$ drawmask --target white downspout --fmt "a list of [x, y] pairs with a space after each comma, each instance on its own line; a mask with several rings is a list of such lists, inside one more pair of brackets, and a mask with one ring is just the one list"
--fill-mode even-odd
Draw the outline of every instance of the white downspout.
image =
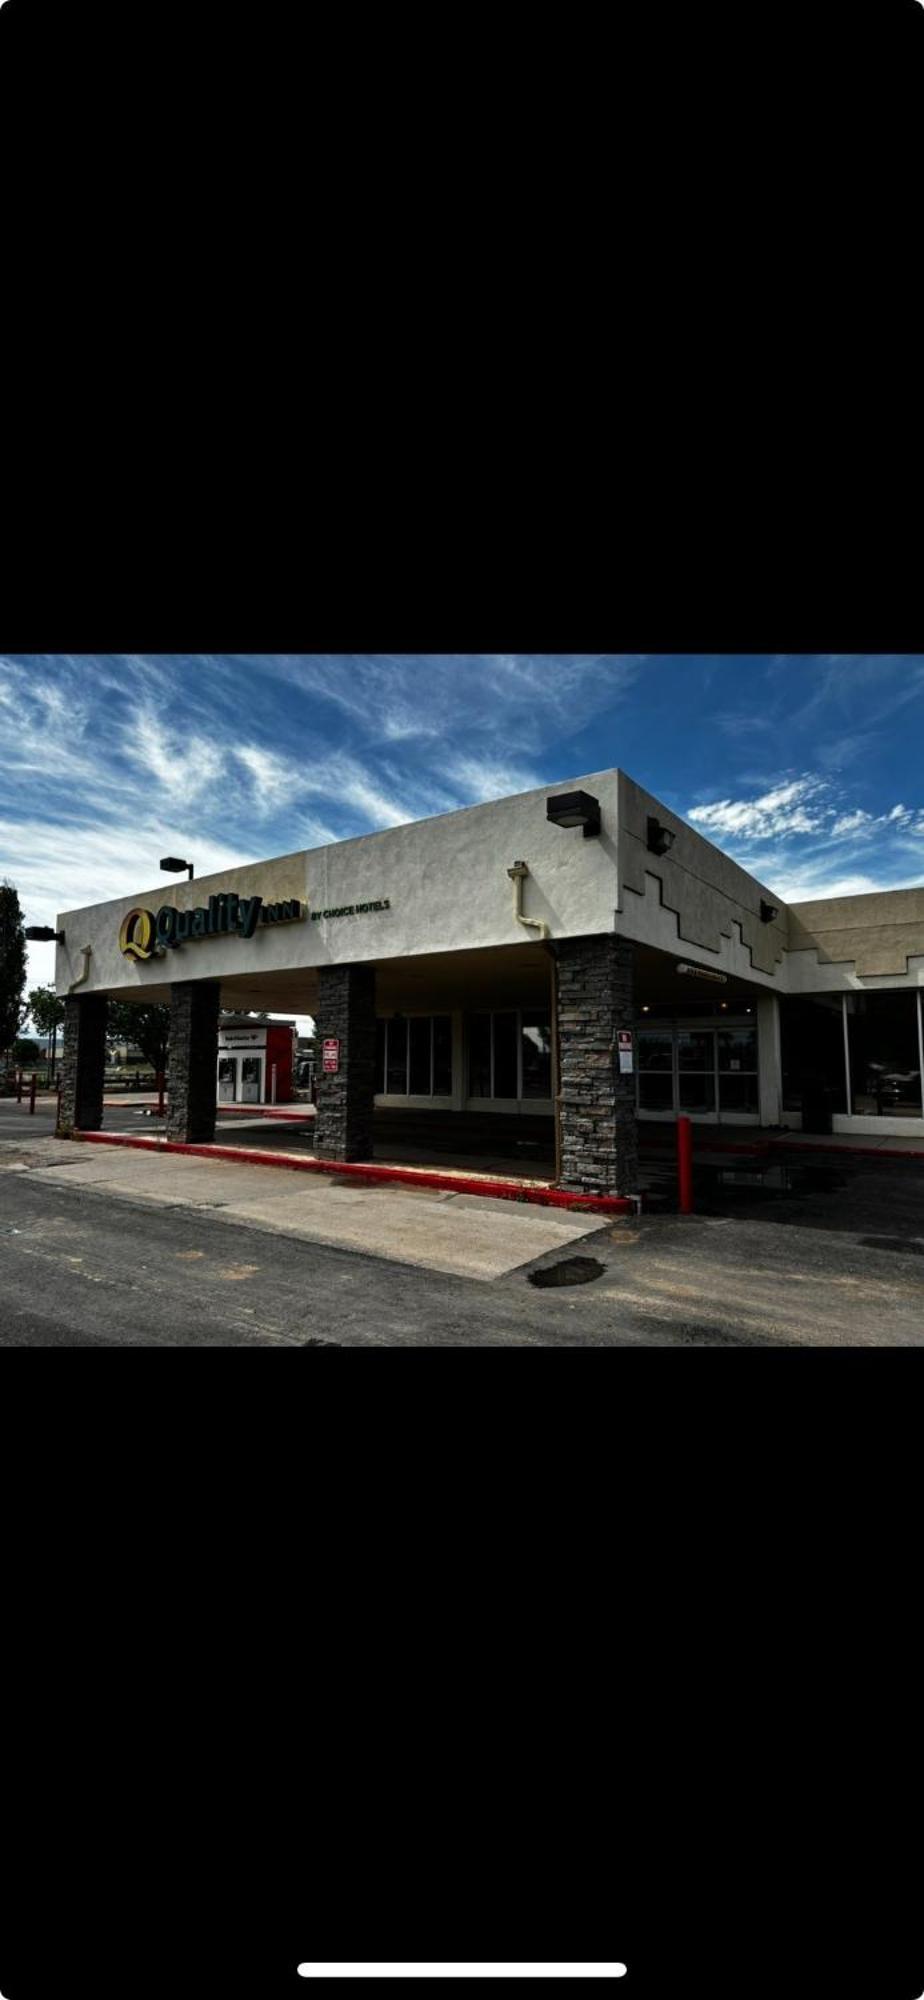
[[551, 935], [549, 927], [543, 920], [529, 918], [522, 913], [522, 882], [528, 877], [530, 872], [527, 863], [518, 860], [506, 871], [514, 886], [514, 917], [519, 924], [535, 929], [541, 938], [548, 939]]
[[89, 974], [90, 958], [92, 954], [92, 947], [88, 945], [81, 948], [84, 961], [83, 969], [76, 979], [71, 982], [68, 988], [68, 993], [73, 992], [75, 988], [85, 982]]

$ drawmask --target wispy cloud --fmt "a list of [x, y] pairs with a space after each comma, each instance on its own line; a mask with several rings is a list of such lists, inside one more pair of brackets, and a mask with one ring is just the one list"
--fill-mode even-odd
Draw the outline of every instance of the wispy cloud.
[[[189, 852], [198, 872], [351, 838], [619, 764], [764, 881], [821, 895], [833, 884], [890, 885], [924, 873], [924, 824], [917, 753], [924, 734], [924, 658], [884, 656], [658, 659], [608, 653], [556, 655], [499, 652], [474, 654], [0, 656], [0, 870], [18, 884], [31, 922], [51, 922], [59, 911], [154, 885], [162, 852]], [[797, 746], [793, 767], [780, 766], [781, 746]], [[49, 977], [49, 947], [39, 947], [42, 977]]]
[[[685, 816], [749, 872], [770, 884], [786, 901], [794, 902], [867, 893], [886, 887], [902, 888], [919, 885], [924, 864], [924, 807], [911, 807], [900, 801], [876, 813], [848, 801], [836, 781], [817, 773], [801, 773], [749, 798], [725, 799], [692, 807]], [[908, 871], [919, 859], [917, 875]]]
[[449, 762], [446, 774], [466, 803], [479, 803], [515, 795], [540, 786], [543, 779], [532, 770], [520, 764], [506, 762], [500, 758], [484, 759], [469, 755], [456, 757]]
[[816, 803], [826, 789], [825, 780], [809, 775], [803, 775], [749, 800], [726, 799], [694, 807], [686, 813], [690, 822], [708, 835], [728, 835], [760, 840], [775, 838], [781, 834], [812, 833], [823, 828], [826, 808]]

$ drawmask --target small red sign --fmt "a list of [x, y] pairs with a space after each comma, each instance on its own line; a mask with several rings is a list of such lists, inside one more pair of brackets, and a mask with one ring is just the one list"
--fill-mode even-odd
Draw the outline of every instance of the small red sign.
[[618, 1031], [617, 1040], [619, 1049], [631, 1049], [633, 1045], [632, 1033], [629, 1031]]
[[340, 1065], [340, 1041], [336, 1039], [325, 1039], [323, 1043], [322, 1056], [324, 1073], [338, 1073]]

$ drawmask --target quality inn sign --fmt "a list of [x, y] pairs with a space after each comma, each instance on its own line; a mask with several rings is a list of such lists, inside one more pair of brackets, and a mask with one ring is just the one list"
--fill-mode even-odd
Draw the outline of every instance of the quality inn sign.
[[278, 902], [264, 902], [260, 896], [239, 897], [232, 892], [209, 896], [208, 905], [189, 910], [180, 910], [165, 904], [155, 914], [142, 906], [130, 911], [121, 922], [118, 945], [125, 956], [143, 962], [188, 942], [228, 935], [251, 940], [259, 925], [268, 926], [305, 919], [306, 907], [298, 898]]

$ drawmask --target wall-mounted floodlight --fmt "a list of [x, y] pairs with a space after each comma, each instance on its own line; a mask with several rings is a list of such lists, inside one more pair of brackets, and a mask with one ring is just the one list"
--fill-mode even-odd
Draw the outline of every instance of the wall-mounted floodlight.
[[649, 851], [659, 855], [665, 855], [673, 845], [677, 835], [663, 824], [655, 816], [647, 816], [647, 836], [646, 843]]
[[54, 941], [64, 943], [65, 939], [64, 931], [58, 931], [46, 926], [32, 926], [24, 928], [24, 935], [27, 940], [34, 941]]
[[760, 919], [762, 923], [769, 923], [775, 920], [779, 913], [778, 908], [774, 906], [762, 898], [760, 902]]
[[166, 857], [159, 862], [160, 869], [166, 872], [181, 872], [185, 869], [188, 870], [188, 879], [192, 880], [194, 876], [194, 866], [186, 860], [173, 857]]
[[552, 798], [547, 801], [547, 820], [562, 828], [582, 827], [585, 838], [597, 836], [601, 831], [601, 813], [599, 801], [582, 790]]

